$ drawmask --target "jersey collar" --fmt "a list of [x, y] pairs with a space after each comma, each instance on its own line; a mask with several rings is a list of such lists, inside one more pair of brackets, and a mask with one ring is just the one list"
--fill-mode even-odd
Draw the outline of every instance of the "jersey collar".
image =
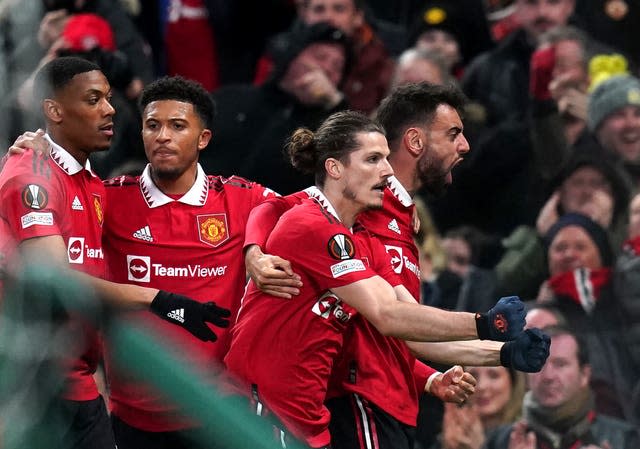
[[409, 194], [395, 176], [389, 177], [389, 189], [393, 194], [400, 202], [403, 206], [408, 207], [413, 206], [413, 200]]
[[320, 190], [317, 186], [312, 186], [305, 189], [304, 191], [309, 197], [313, 198], [319, 202], [321, 206], [334, 216], [338, 221], [342, 221], [341, 220], [334, 208], [324, 194]]
[[85, 169], [91, 173], [91, 175], [96, 176], [92, 171], [89, 159], [86, 160], [84, 167], [68, 152], [62, 147], [53, 141], [49, 135], [45, 133], [44, 138], [50, 143], [50, 150], [49, 150], [51, 158], [63, 171], [69, 175], [74, 175]]
[[147, 204], [151, 208], [159, 207], [172, 202], [177, 201], [192, 206], [203, 206], [206, 202], [208, 195], [208, 179], [199, 163], [197, 166], [197, 176], [192, 188], [180, 198], [175, 200], [165, 194], [156, 186], [151, 177], [150, 170], [152, 166], [148, 163], [140, 177], [140, 188]]

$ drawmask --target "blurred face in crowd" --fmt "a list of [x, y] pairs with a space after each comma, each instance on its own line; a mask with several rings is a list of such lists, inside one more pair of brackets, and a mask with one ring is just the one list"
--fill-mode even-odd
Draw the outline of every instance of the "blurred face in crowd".
[[442, 240], [441, 245], [447, 257], [447, 269], [452, 272], [463, 278], [468, 274], [470, 268], [471, 254], [471, 248], [467, 241], [461, 238], [446, 237]]
[[593, 269], [602, 268], [602, 263], [599, 252], [597, 247], [588, 234], [582, 227], [574, 225], [570, 225], [564, 227], [557, 233], [550, 246], [548, 251], [549, 271], [551, 276], [580, 268], [588, 268]]
[[546, 407], [558, 407], [574, 400], [581, 391], [588, 387], [590, 376], [590, 369], [588, 365], [580, 366], [578, 359], [578, 348], [576, 340], [570, 335], [562, 334], [551, 337], [550, 355], [542, 369], [539, 373], [528, 374], [528, 384], [534, 398], [542, 405]]
[[53, 99], [48, 99], [44, 101], [43, 107], [48, 120], [53, 123], [49, 125], [55, 134], [56, 142], [80, 160], [86, 159], [86, 155], [93, 152], [108, 150], [113, 136], [113, 118], [115, 110], [110, 103], [111, 95], [111, 87], [102, 72], [95, 70], [75, 75], [67, 85], [56, 92]]
[[542, 329], [549, 326], [554, 326], [559, 324], [558, 319], [551, 311], [541, 308], [535, 308], [526, 313], [526, 322], [525, 329], [537, 328]]
[[574, 9], [574, 0], [516, 0], [516, 19], [530, 36], [537, 39], [542, 34], [552, 28], [562, 25], [566, 25], [570, 16]]
[[446, 104], [440, 104], [435, 111], [432, 123], [428, 124], [423, 128], [414, 128], [417, 132], [410, 139], [417, 139], [419, 145], [425, 147], [416, 167], [416, 176], [429, 192], [435, 195], [441, 194], [452, 182], [451, 169], [463, 160], [463, 156], [469, 151], [469, 145], [463, 133], [463, 126], [462, 121], [456, 109]]
[[554, 44], [555, 52], [555, 60], [552, 75], [553, 79], [561, 78], [563, 82], [582, 91], [586, 91], [589, 83], [589, 78], [583, 52], [582, 46], [580, 42], [573, 40], [560, 40]]
[[303, 11], [303, 20], [308, 26], [320, 22], [326, 22], [345, 33], [349, 37], [353, 36], [359, 27], [362, 26], [364, 20], [363, 11], [356, 9], [354, 0], [308, 0], [308, 4]]
[[629, 227], [628, 232], [629, 238], [634, 238], [640, 236], [640, 194], [636, 194], [633, 198], [630, 203], [629, 212]]
[[289, 65], [279, 84], [282, 89], [296, 97], [302, 104], [313, 105], [321, 102], [316, 91], [317, 75], [312, 72], [319, 72], [324, 77], [335, 87], [340, 83], [345, 63], [345, 50], [341, 44], [319, 42], [311, 44], [301, 52], [297, 56]]
[[485, 420], [500, 417], [508, 403], [512, 392], [512, 381], [508, 369], [504, 367], [470, 367], [467, 371], [477, 379], [476, 392], [472, 397], [472, 400], [482, 421]]
[[393, 84], [394, 88], [398, 86], [412, 83], [427, 82], [431, 84], [441, 85], [444, 84], [445, 76], [442, 72], [437, 64], [429, 60], [413, 54], [408, 54], [405, 56], [401, 57], [396, 68]]
[[443, 30], [433, 29], [421, 34], [416, 42], [416, 47], [427, 50], [435, 51], [441, 54], [449, 69], [450, 70], [462, 59], [458, 42], [452, 34]]
[[381, 208], [385, 187], [387, 186], [389, 177], [393, 175], [393, 170], [387, 158], [390, 152], [385, 136], [377, 132], [361, 132], [356, 136], [360, 144], [358, 149], [350, 153], [345, 163], [334, 160], [336, 164], [335, 169], [340, 170], [340, 176], [343, 182], [343, 196], [354, 203], [359, 211], [374, 208]]
[[211, 137], [211, 130], [205, 129], [204, 124], [195, 110], [193, 104], [175, 100], [160, 100], [149, 103], [143, 111], [143, 124], [142, 135], [146, 155], [152, 167], [154, 180], [161, 180], [174, 181], [182, 178], [186, 179], [189, 186], [193, 183], [196, 174], [199, 152], [206, 147]]
[[584, 205], [592, 201], [595, 191], [602, 191], [612, 197], [613, 195], [611, 185], [601, 172], [591, 166], [582, 166], [573, 172], [562, 184], [560, 190], [560, 202], [565, 212], [572, 212], [585, 213]]
[[640, 106], [629, 105], [618, 110], [604, 119], [597, 129], [596, 135], [601, 145], [609, 151], [612, 151], [620, 156], [623, 160], [636, 162], [640, 161]]

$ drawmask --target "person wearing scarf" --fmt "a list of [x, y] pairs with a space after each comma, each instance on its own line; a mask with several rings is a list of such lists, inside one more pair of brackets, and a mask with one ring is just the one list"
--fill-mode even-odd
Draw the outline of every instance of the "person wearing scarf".
[[530, 391], [525, 394], [522, 410], [522, 420], [500, 428], [487, 440], [486, 449], [558, 449], [603, 448], [628, 449], [640, 447], [640, 441], [636, 429], [629, 423], [597, 412], [593, 393], [589, 386], [591, 375], [591, 368], [587, 346], [579, 336], [565, 327], [551, 327], [544, 330], [551, 336], [550, 356], [540, 373], [527, 374]]
[[613, 253], [606, 230], [589, 218], [580, 214], [570, 213], [562, 216], [548, 231], [544, 239], [550, 277], [546, 282], [537, 301], [554, 305], [570, 325], [585, 341], [591, 355], [591, 385], [597, 410], [620, 418], [632, 419], [632, 413], [628, 398], [631, 392], [630, 361], [625, 352], [625, 338], [623, 330], [624, 317], [618, 300], [613, 291], [612, 272], [614, 261]]

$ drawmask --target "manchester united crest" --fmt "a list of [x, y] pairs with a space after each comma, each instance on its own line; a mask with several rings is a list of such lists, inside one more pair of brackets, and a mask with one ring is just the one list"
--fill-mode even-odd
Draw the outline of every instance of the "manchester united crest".
[[93, 195], [93, 203], [96, 215], [97, 220], [100, 226], [102, 226], [104, 218], [103, 211], [101, 203], [101, 199], [100, 195], [94, 194]]
[[216, 247], [227, 241], [229, 238], [229, 234], [226, 214], [210, 214], [206, 215], [201, 215], [197, 216], [197, 221], [200, 241], [211, 246]]

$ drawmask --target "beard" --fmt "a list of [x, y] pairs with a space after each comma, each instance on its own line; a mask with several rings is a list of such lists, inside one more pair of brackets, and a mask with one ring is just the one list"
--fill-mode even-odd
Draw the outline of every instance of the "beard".
[[450, 184], [447, 178], [450, 170], [444, 168], [441, 163], [435, 161], [428, 157], [425, 157], [418, 166], [416, 175], [419, 179], [421, 186], [420, 190], [426, 194], [429, 198], [436, 199], [442, 197], [446, 192]]
[[[357, 198], [357, 194], [348, 186], [347, 186], [342, 190], [342, 195], [346, 198], [355, 202]], [[378, 203], [367, 203], [363, 210], [381, 209], [383, 206], [382, 202]]]
[[170, 168], [162, 168], [160, 167], [156, 168], [152, 167], [152, 173], [154, 178], [162, 180], [170, 181], [178, 179], [184, 172], [184, 170], [180, 168], [176, 167]]

